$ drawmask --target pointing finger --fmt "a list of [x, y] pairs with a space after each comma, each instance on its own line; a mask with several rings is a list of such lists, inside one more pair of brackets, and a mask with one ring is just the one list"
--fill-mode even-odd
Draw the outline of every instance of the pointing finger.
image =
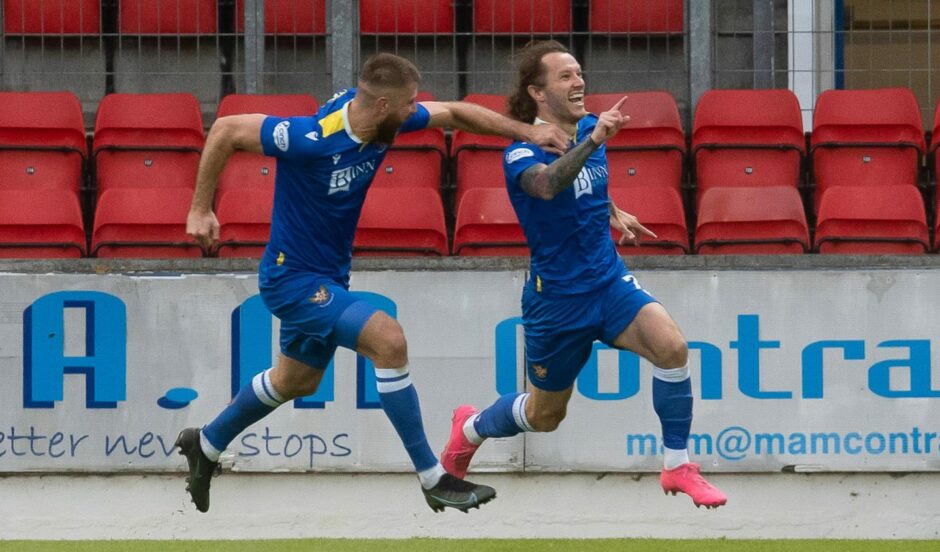
[[658, 236], [653, 232], [642, 225], [636, 222], [635, 226], [637, 230], [641, 233], [649, 237], [653, 238], [657, 238]]
[[622, 106], [626, 100], [627, 100], [628, 96], [624, 96], [609, 110], [612, 111], [617, 111], [619, 112]]

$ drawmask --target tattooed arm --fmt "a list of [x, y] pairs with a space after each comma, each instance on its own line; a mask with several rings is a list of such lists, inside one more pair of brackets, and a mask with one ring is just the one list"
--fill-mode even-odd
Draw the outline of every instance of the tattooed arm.
[[558, 194], [571, 185], [589, 157], [600, 146], [589, 138], [557, 159], [549, 165], [541, 164], [534, 165], [523, 172], [520, 179], [520, 185], [525, 192], [534, 197], [547, 200], [551, 200]]
[[522, 173], [520, 180], [520, 185], [525, 192], [534, 197], [547, 200], [551, 200], [558, 194], [570, 186], [592, 153], [609, 138], [616, 134], [629, 118], [620, 113], [620, 109], [626, 99], [624, 96], [609, 110], [601, 114], [590, 137], [560, 157], [549, 165], [541, 164], [534, 165]]

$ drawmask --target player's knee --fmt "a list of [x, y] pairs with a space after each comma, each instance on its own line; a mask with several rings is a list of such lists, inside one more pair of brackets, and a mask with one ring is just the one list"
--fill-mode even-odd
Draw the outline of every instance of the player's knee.
[[315, 393], [318, 387], [318, 379], [311, 377], [298, 381], [294, 388], [295, 396], [291, 398], [307, 396]]
[[278, 392], [287, 400], [291, 400], [300, 397], [311, 395], [317, 390], [320, 378], [312, 373], [306, 374], [296, 373], [283, 374], [276, 380], [272, 382]]
[[407, 342], [401, 327], [396, 325], [394, 329], [388, 331], [383, 337], [381, 341], [376, 348], [375, 357], [372, 359], [376, 366], [382, 368], [403, 368], [408, 362]]
[[534, 415], [529, 417], [528, 421], [532, 428], [537, 432], [551, 432], [557, 429], [566, 416], [566, 410], [549, 410], [537, 410]]
[[655, 363], [657, 367], [665, 369], [671, 369], [684, 367], [688, 361], [688, 348], [686, 340], [680, 336], [677, 336], [670, 340], [668, 344], [661, 349], [660, 354]]

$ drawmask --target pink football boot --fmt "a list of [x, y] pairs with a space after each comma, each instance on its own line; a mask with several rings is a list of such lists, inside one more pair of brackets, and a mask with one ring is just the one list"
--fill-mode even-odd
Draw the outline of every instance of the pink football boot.
[[461, 405], [454, 410], [451, 433], [448, 441], [441, 456], [441, 463], [447, 472], [456, 477], [461, 479], [465, 477], [472, 458], [479, 446], [470, 442], [464, 435], [463, 428], [467, 419], [478, 412], [472, 405]]
[[690, 496], [697, 507], [716, 508], [727, 503], [727, 497], [723, 492], [706, 481], [700, 474], [700, 467], [697, 463], [687, 462], [671, 470], [663, 469], [660, 479], [664, 492], [674, 495], [679, 491]]

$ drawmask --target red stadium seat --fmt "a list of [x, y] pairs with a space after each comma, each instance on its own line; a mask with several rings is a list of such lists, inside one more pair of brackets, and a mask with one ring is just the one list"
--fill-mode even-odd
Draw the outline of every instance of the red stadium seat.
[[379, 188], [384, 189], [394, 188], [399, 189], [420, 188], [435, 191], [439, 196], [442, 176], [442, 155], [436, 150], [431, 149], [423, 150], [401, 150], [393, 149], [388, 152], [371, 185], [371, 189]]
[[829, 188], [836, 186], [917, 186], [921, 156], [925, 150], [924, 132], [919, 108], [915, 96], [907, 87], [868, 90], [829, 90], [822, 93], [816, 102], [811, 148], [816, 186], [815, 209], [819, 209], [822, 200]]
[[452, 0], [360, 0], [360, 30], [362, 34], [376, 35], [417, 34], [449, 34], [454, 32], [454, 13]]
[[223, 98], [218, 107], [216, 114], [216, 118], [232, 115], [257, 113], [282, 117], [313, 115], [317, 112], [318, 102], [313, 96], [305, 94], [287, 95], [262, 95], [240, 94], [229, 94]]
[[[502, 165], [503, 150], [511, 144], [510, 140], [499, 136], [481, 135], [455, 130], [452, 136], [452, 154], [456, 167], [456, 192], [455, 205], [459, 206], [464, 194], [467, 190], [480, 187], [505, 189]], [[469, 94], [462, 101], [474, 103], [503, 114], [507, 113], [506, 96], [489, 94]]]
[[172, 187], [193, 188], [204, 138], [200, 108], [197, 99], [189, 94], [110, 94], [103, 99], [98, 110], [93, 148], [97, 170], [97, 192], [99, 196], [107, 189], [125, 187], [137, 188], [152, 187], [165, 188]]
[[204, 138], [200, 107], [195, 97], [186, 93], [172, 94], [109, 94], [102, 99], [97, 113], [94, 146], [95, 152], [109, 148], [148, 148], [201, 150]]
[[800, 184], [805, 145], [800, 107], [794, 92], [787, 90], [710, 90], [702, 96], [696, 108], [693, 126], [692, 151], [695, 161], [697, 196], [699, 201], [707, 190], [717, 187], [791, 186], [795, 188]]
[[410, 188], [374, 188], [369, 190], [360, 217], [353, 245], [353, 254], [359, 256], [442, 256], [447, 255], [447, 235], [442, 204], [438, 193], [423, 187]]
[[625, 95], [629, 96], [622, 109], [623, 113], [630, 115], [631, 119], [619, 132], [606, 143], [611, 188], [623, 186], [665, 186], [680, 189], [682, 182], [684, 157], [686, 149], [685, 137], [675, 100], [669, 92], [638, 92], [626, 94], [595, 94], [585, 96], [585, 105], [588, 111], [597, 114], [609, 109]]
[[[682, 199], [678, 190], [670, 187], [654, 186], [632, 186], [616, 188], [609, 187], [608, 192], [611, 199], [619, 208], [635, 216], [641, 224], [656, 234], [658, 238], [640, 237], [640, 246], [634, 246], [630, 241], [625, 245], [616, 247], [621, 255], [681, 255], [689, 252], [689, 239]], [[620, 232], [612, 229], [612, 237], [616, 243], [621, 237]]]
[[[276, 162], [274, 158], [258, 154], [246, 152], [235, 152], [229, 159], [220, 176], [215, 198], [216, 210], [221, 209], [220, 203], [223, 197], [232, 191], [241, 190], [250, 190], [254, 193], [262, 194], [273, 198], [276, 169]], [[270, 223], [270, 212], [268, 216]]]
[[572, 28], [571, 4], [569, 0], [474, 0], [474, 32], [480, 34], [560, 34], [569, 33]]
[[684, 27], [683, 0], [591, 0], [589, 28], [591, 33], [610, 34], [674, 34], [683, 33]]
[[164, 189], [142, 188], [138, 189], [111, 189], [104, 192], [98, 200], [92, 238], [92, 255], [99, 257], [140, 258], [164, 258], [199, 257], [203, 254], [202, 250], [186, 233], [186, 221], [192, 198], [192, 191], [182, 188], [170, 188]]
[[696, 252], [700, 254], [798, 254], [806, 252], [809, 248], [808, 228], [802, 201], [797, 189], [790, 186], [763, 186], [759, 187], [717, 187], [707, 190], [702, 196], [699, 207], [695, 241]]
[[[326, 33], [326, 19], [325, 0], [265, 0], [264, 7], [264, 34], [285, 35], [299, 35], [303, 36], [322, 35]], [[244, 33], [244, 0], [238, 0], [237, 4], [236, 23], [237, 33]]]
[[4, 34], [9, 35], [96, 35], [100, 33], [100, 0], [3, 0]]
[[815, 246], [819, 253], [828, 254], [922, 254], [930, 248], [924, 203], [919, 190], [912, 186], [833, 186], [826, 191], [820, 203], [816, 227]]
[[[937, 175], [940, 175], [940, 156], [936, 155], [940, 146], [940, 101], [938, 101], [935, 111], [929, 152], [931, 156], [934, 180], [937, 181], [938, 177]], [[940, 222], [940, 216], [937, 217], [938, 224]], [[938, 195], [938, 201], [940, 201], [940, 195]], [[934, 239], [940, 243], [940, 240]]]
[[217, 30], [217, 0], [119, 0], [119, 32], [123, 34], [138, 35], [197, 35], [214, 34]]
[[87, 153], [81, 105], [75, 95], [69, 92], [0, 92], [0, 175], [0, 190], [21, 189], [69, 189], [77, 196], [83, 176], [83, 166]]
[[[273, 197], [274, 181], [276, 173], [276, 159], [262, 155], [246, 152], [235, 152], [226, 165], [220, 177], [216, 195], [217, 206], [223, 195], [234, 189], [249, 188]], [[282, 117], [309, 115], [316, 113], [318, 107], [316, 98], [309, 95], [254, 95], [232, 94], [223, 98], [217, 110], [216, 117], [250, 113], [260, 113]], [[270, 224], [270, 209], [267, 216]]]
[[468, 256], [528, 256], [529, 252], [526, 240], [505, 189], [485, 188], [476, 188], [466, 192], [457, 207], [453, 251], [453, 255]]
[[217, 211], [220, 228], [220, 236], [217, 251], [218, 257], [243, 257], [260, 258], [269, 239], [273, 201], [273, 187], [264, 188], [242, 187], [233, 188], [220, 196]]
[[73, 152], [30, 150], [0, 150], [0, 190], [14, 190], [63, 189], [78, 193], [81, 185], [83, 158]]
[[[452, 147], [452, 155], [456, 157], [465, 149], [489, 149], [502, 150], [510, 144], [510, 140], [499, 136], [487, 135], [482, 135], [456, 130], [453, 134]], [[473, 93], [464, 97], [462, 101], [482, 106], [502, 114], [508, 114], [507, 99], [506, 95], [486, 94], [479, 94]]]
[[48, 189], [44, 190], [0, 190], [0, 258], [80, 258], [86, 251], [86, 241], [79, 198], [73, 191], [64, 189]]

